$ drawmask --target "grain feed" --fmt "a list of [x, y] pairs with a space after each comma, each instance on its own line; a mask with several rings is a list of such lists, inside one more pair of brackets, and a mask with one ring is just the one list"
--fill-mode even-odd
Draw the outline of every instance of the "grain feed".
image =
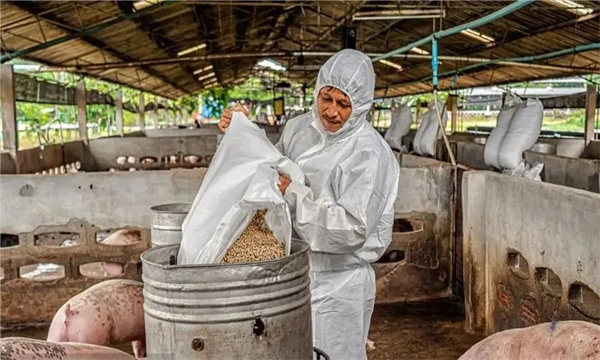
[[264, 261], [277, 259], [285, 256], [285, 250], [283, 245], [272, 233], [268, 228], [265, 221], [265, 210], [258, 211], [250, 223], [233, 245], [229, 248], [221, 263], [242, 263]]

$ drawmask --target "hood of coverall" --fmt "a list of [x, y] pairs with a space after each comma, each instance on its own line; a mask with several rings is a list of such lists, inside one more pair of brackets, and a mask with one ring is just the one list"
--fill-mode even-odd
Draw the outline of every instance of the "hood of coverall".
[[[335, 140], [340, 139], [352, 134], [361, 124], [365, 122], [373, 102], [375, 83], [375, 75], [371, 60], [368, 56], [359, 51], [350, 49], [344, 49], [333, 55], [321, 68], [318, 75], [315, 88], [315, 103], [312, 110], [315, 126], [318, 130], [325, 134], [330, 140]], [[331, 86], [336, 88], [348, 95], [351, 101], [352, 110], [349, 118], [339, 131], [333, 133], [329, 132], [325, 130], [321, 122], [318, 110], [317, 101], [318, 95], [321, 89], [327, 86]]]

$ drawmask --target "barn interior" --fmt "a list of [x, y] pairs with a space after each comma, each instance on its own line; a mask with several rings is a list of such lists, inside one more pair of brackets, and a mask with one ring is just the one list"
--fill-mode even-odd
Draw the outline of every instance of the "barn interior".
[[[371, 58], [376, 76], [375, 102], [368, 120], [384, 137], [401, 103], [410, 109], [407, 128], [392, 149], [400, 167], [395, 227], [387, 256], [372, 264], [377, 278], [376, 306], [369, 337], [376, 345], [368, 351], [368, 359], [457, 359], [479, 340], [500, 331], [553, 321], [580, 320], [600, 325], [600, 160], [600, 2], [572, 0], [462, 1], [203, 0], [189, 1], [150, 0], [118, 1], [1, 1], [0, 6], [0, 98], [2, 105], [2, 150], [0, 162], [1, 298], [1, 336], [21, 336], [44, 339], [56, 310], [71, 297], [107, 279], [142, 280], [142, 253], [157, 244], [162, 225], [180, 227], [224, 136], [216, 126], [221, 111], [206, 110], [219, 94], [247, 88], [229, 97], [227, 107], [241, 99], [273, 110], [252, 116], [274, 144], [278, 141], [288, 119], [313, 107], [315, 80], [323, 63], [342, 48], [360, 49]], [[540, 169], [531, 177], [488, 163], [485, 153], [498, 115], [511, 93], [543, 105], [533, 143], [518, 154], [523, 166]], [[442, 99], [447, 124], [439, 115], [431, 121], [444, 126], [434, 135], [431, 152], [418, 151], [419, 128], [436, 98]], [[32, 126], [21, 110], [24, 103], [70, 108], [70, 115]], [[554, 115], [578, 110], [582, 119], [570, 130], [545, 127]], [[120, 230], [134, 231], [140, 240], [124, 246], [105, 245], [101, 241]], [[472, 125], [464, 118], [481, 108], [492, 120], [491, 125]], [[103, 263], [118, 264], [121, 271], [112, 275], [100, 269]], [[91, 112], [93, 106], [111, 110], [107, 120]], [[248, 99], [251, 92], [266, 94], [266, 100]], [[568, 83], [572, 92], [555, 91]], [[129, 352], [129, 344], [113, 344]]]

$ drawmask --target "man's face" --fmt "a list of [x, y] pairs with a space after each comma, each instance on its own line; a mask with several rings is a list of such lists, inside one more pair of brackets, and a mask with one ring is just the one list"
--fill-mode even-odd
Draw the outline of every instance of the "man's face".
[[325, 129], [326, 130], [333, 133], [341, 129], [351, 115], [352, 110], [350, 98], [343, 92], [333, 87], [323, 87], [320, 91], [317, 100], [317, 105], [320, 119]]

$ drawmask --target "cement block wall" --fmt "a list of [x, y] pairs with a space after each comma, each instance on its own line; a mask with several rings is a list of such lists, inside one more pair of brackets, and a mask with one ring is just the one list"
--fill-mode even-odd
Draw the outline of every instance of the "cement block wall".
[[183, 169], [164, 171], [79, 173], [75, 174], [38, 176], [32, 175], [10, 175], [1, 177], [0, 196], [1, 200], [0, 205], [0, 227], [3, 233], [16, 234], [30, 232], [40, 225], [63, 225], [72, 219], [83, 219], [101, 228], [117, 228], [127, 226], [134, 226], [148, 228], [151, 220], [150, 206], [161, 204], [192, 201], [206, 172], [204, 168], [187, 170]]
[[[88, 162], [89, 154], [83, 141], [75, 141], [62, 144], [56, 144], [28, 149], [18, 151], [18, 158], [19, 170], [21, 174], [34, 174], [38, 172], [46, 171], [77, 162], [78, 161], [83, 165]], [[2, 153], [2, 167], [0, 170], [0, 174], [16, 174], [16, 168], [14, 162], [7, 153]]]
[[169, 137], [176, 137], [197, 136], [216, 135], [220, 134], [220, 130], [218, 129], [216, 125], [208, 125], [201, 128], [183, 129], [176, 129], [172, 128], [162, 129], [149, 129], [145, 130], [145, 136], [154, 138]]
[[575, 189], [487, 172], [471, 171], [463, 175], [464, 256], [465, 300], [468, 331], [484, 331], [489, 334], [509, 328], [520, 327], [553, 320], [577, 319], [600, 323], [600, 261], [600, 223], [597, 218], [600, 213], [600, 195]]
[[[525, 160], [529, 163], [541, 162], [544, 163], [544, 170], [541, 176], [544, 182], [576, 188], [598, 193], [600, 185], [599, 175], [600, 161], [573, 157], [540, 153], [527, 150], [524, 154]], [[466, 141], [464, 142], [455, 142], [456, 158], [458, 163], [477, 170], [493, 170], [484, 164], [484, 154], [485, 146], [477, 143]], [[574, 139], [556, 142], [558, 153], [574, 154], [583, 152], [583, 140]]]
[[586, 148], [585, 153], [584, 151], [583, 157], [587, 159], [595, 159], [600, 160], [600, 140], [596, 140], [598, 141], [591, 141]]
[[423, 224], [423, 232], [415, 232], [413, 238], [405, 244], [401, 244], [408, 257], [397, 265], [375, 264], [376, 274], [387, 273], [386, 275], [377, 279], [377, 302], [417, 301], [451, 296], [452, 252], [452, 222], [453, 206], [452, 197], [454, 176], [452, 167], [439, 161], [403, 154], [400, 159], [401, 163], [398, 196], [395, 204], [396, 218], [415, 219]]
[[600, 193], [600, 160], [592, 160], [588, 159], [564, 157], [529, 151], [525, 151], [525, 158], [528, 163], [532, 163], [540, 162], [544, 164], [544, 168], [541, 177], [544, 182], [585, 190], [597, 193]]
[[200, 136], [166, 137], [156, 138], [141, 137], [124, 139], [122, 138], [103, 138], [90, 140], [88, 147], [93, 163], [93, 167], [98, 171], [106, 171], [112, 167], [117, 167], [116, 159], [120, 156], [132, 156], [137, 158], [146, 157], [154, 157], [159, 161], [165, 156], [177, 155], [178, 154], [183, 156], [190, 155], [200, 156], [208, 164], [216, 151], [217, 143], [217, 135], [204, 135]]
[[14, 161], [10, 155], [10, 153], [4, 151], [0, 153], [0, 174], [12, 174], [16, 173], [16, 165]]
[[[0, 228], [3, 234], [18, 235], [19, 245], [15, 247], [2, 247], [0, 251], [3, 276], [1, 289], [2, 305], [2, 324], [50, 321], [56, 310], [71, 297], [102, 280], [82, 276], [79, 266], [102, 261], [119, 263], [125, 266], [125, 272], [119, 277], [140, 280], [141, 267], [139, 254], [149, 247], [151, 214], [150, 207], [161, 204], [183, 202], [192, 202], [207, 170], [200, 168], [189, 170], [181, 169], [166, 171], [79, 173], [75, 174], [39, 176], [33, 175], [2, 175], [0, 190]], [[125, 246], [107, 246], [96, 243], [96, 232], [135, 227], [141, 231], [142, 242]], [[64, 269], [64, 277], [58, 280], [46, 281], [34, 281], [19, 277], [19, 269], [25, 266], [45, 262], [61, 265]], [[49, 247], [36, 245], [33, 240], [38, 233], [68, 233], [77, 234], [82, 243], [72, 247]]]

